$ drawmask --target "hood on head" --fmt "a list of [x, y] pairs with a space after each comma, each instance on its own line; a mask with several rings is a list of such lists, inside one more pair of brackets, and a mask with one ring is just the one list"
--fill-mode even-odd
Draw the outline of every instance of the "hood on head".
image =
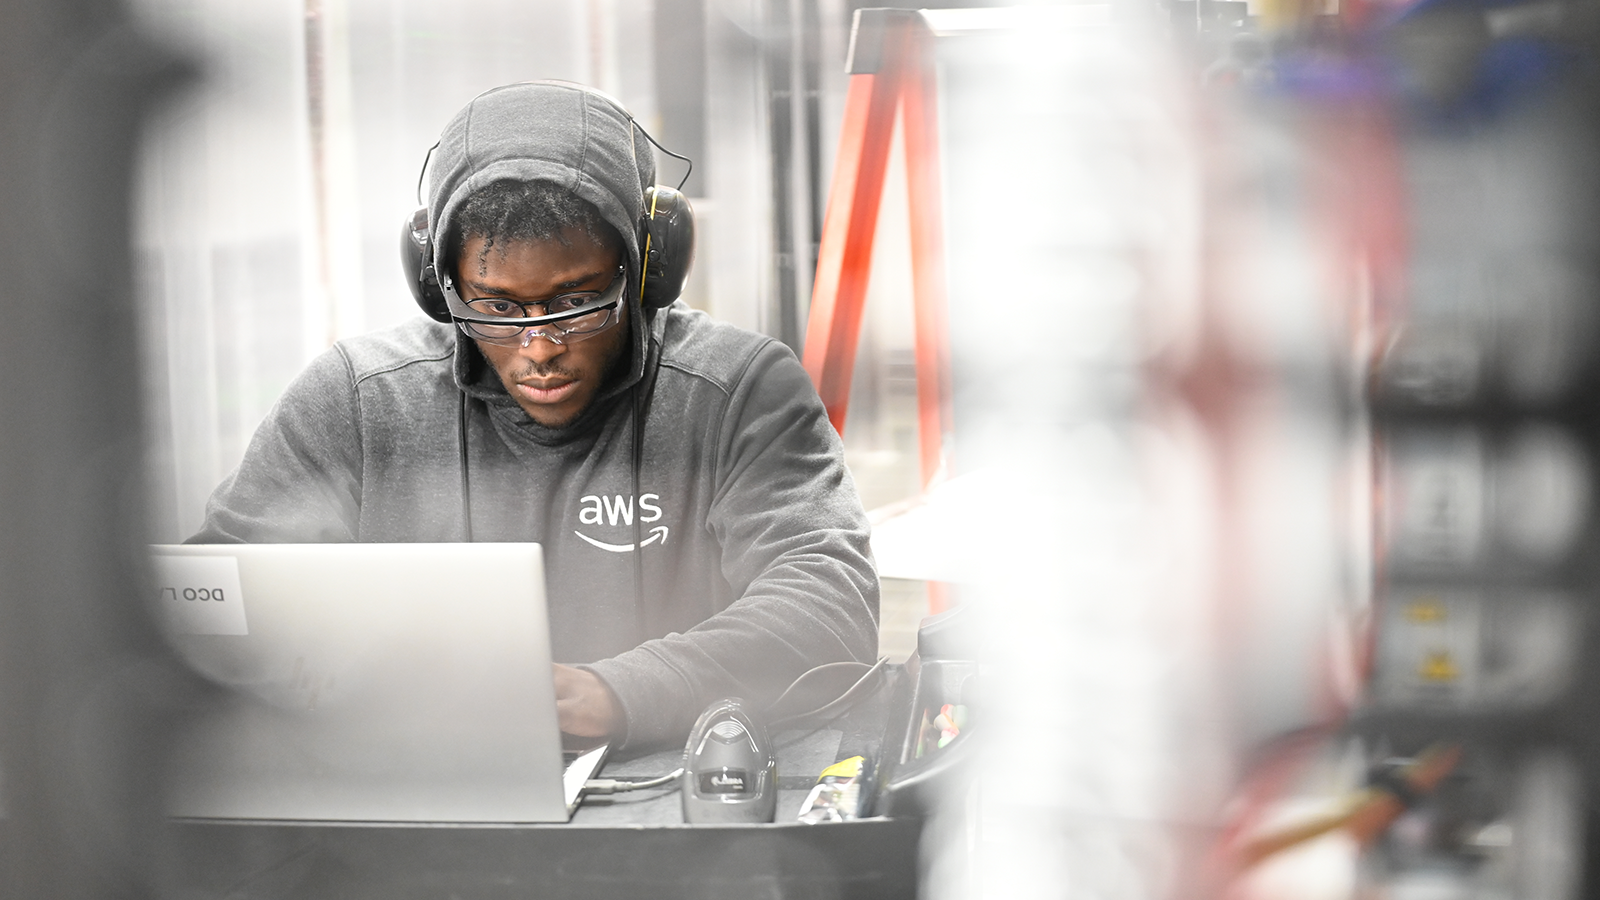
[[[478, 95], [447, 123], [431, 160], [428, 211], [436, 270], [445, 273], [454, 247], [453, 221], [460, 206], [473, 192], [495, 181], [545, 181], [556, 185], [591, 203], [617, 232], [623, 243], [632, 325], [631, 362], [621, 381], [604, 391], [566, 431], [579, 429], [615, 396], [641, 380], [646, 362], [651, 317], [644, 315], [639, 303], [640, 252], [638, 224], [644, 211], [644, 191], [655, 182], [655, 162], [651, 147], [618, 102], [597, 91], [566, 82], [527, 82], [498, 87]], [[458, 358], [457, 379], [466, 390], [485, 387], [471, 372], [471, 363], [480, 357], [470, 339], [458, 334]]]

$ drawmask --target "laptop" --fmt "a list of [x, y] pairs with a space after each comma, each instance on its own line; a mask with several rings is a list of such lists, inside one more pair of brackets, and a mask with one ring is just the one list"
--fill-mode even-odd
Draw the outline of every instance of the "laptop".
[[541, 548], [531, 543], [163, 545], [150, 548], [159, 612], [171, 645], [196, 671], [229, 690], [227, 703], [199, 717], [178, 737], [167, 775], [167, 812], [188, 819], [395, 823], [523, 823], [567, 821], [581, 799], [583, 784], [604, 764], [605, 746], [564, 763], [555, 706]]

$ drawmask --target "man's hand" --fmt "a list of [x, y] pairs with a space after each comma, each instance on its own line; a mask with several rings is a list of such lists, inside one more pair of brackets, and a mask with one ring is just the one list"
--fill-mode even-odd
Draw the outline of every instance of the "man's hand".
[[605, 683], [589, 671], [553, 663], [555, 689], [560, 730], [566, 734], [582, 737], [606, 738], [611, 736], [621, 724], [621, 709], [615, 697]]

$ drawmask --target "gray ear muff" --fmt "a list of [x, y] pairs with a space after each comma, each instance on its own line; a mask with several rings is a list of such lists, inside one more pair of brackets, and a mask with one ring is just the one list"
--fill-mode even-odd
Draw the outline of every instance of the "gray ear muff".
[[660, 309], [669, 305], [680, 296], [693, 262], [695, 229], [693, 211], [688, 199], [679, 191], [670, 187], [658, 185], [646, 190], [644, 214], [641, 218], [640, 237], [643, 256], [641, 300], [644, 309]]
[[437, 321], [448, 323], [452, 321], [432, 260], [432, 238], [428, 223], [427, 207], [422, 207], [406, 219], [402, 226], [401, 247], [402, 264], [407, 284], [414, 299], [425, 314]]

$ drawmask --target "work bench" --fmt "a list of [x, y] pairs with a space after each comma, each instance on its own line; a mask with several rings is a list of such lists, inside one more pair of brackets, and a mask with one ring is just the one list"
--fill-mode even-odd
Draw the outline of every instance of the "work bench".
[[[525, 825], [395, 825], [180, 821], [171, 823], [163, 863], [165, 895], [183, 898], [335, 898], [357, 900], [532, 898], [875, 898], [915, 898], [921, 819], [876, 817], [836, 823], [802, 824], [795, 817], [821, 770], [839, 759], [860, 753], [879, 756], [892, 691], [885, 691], [827, 729], [776, 732], [772, 737], [778, 761], [778, 810], [774, 824], [685, 825], [677, 791], [667, 788], [587, 798], [569, 823]], [[601, 773], [607, 778], [636, 779], [668, 773], [682, 763], [681, 747], [611, 759]]]

